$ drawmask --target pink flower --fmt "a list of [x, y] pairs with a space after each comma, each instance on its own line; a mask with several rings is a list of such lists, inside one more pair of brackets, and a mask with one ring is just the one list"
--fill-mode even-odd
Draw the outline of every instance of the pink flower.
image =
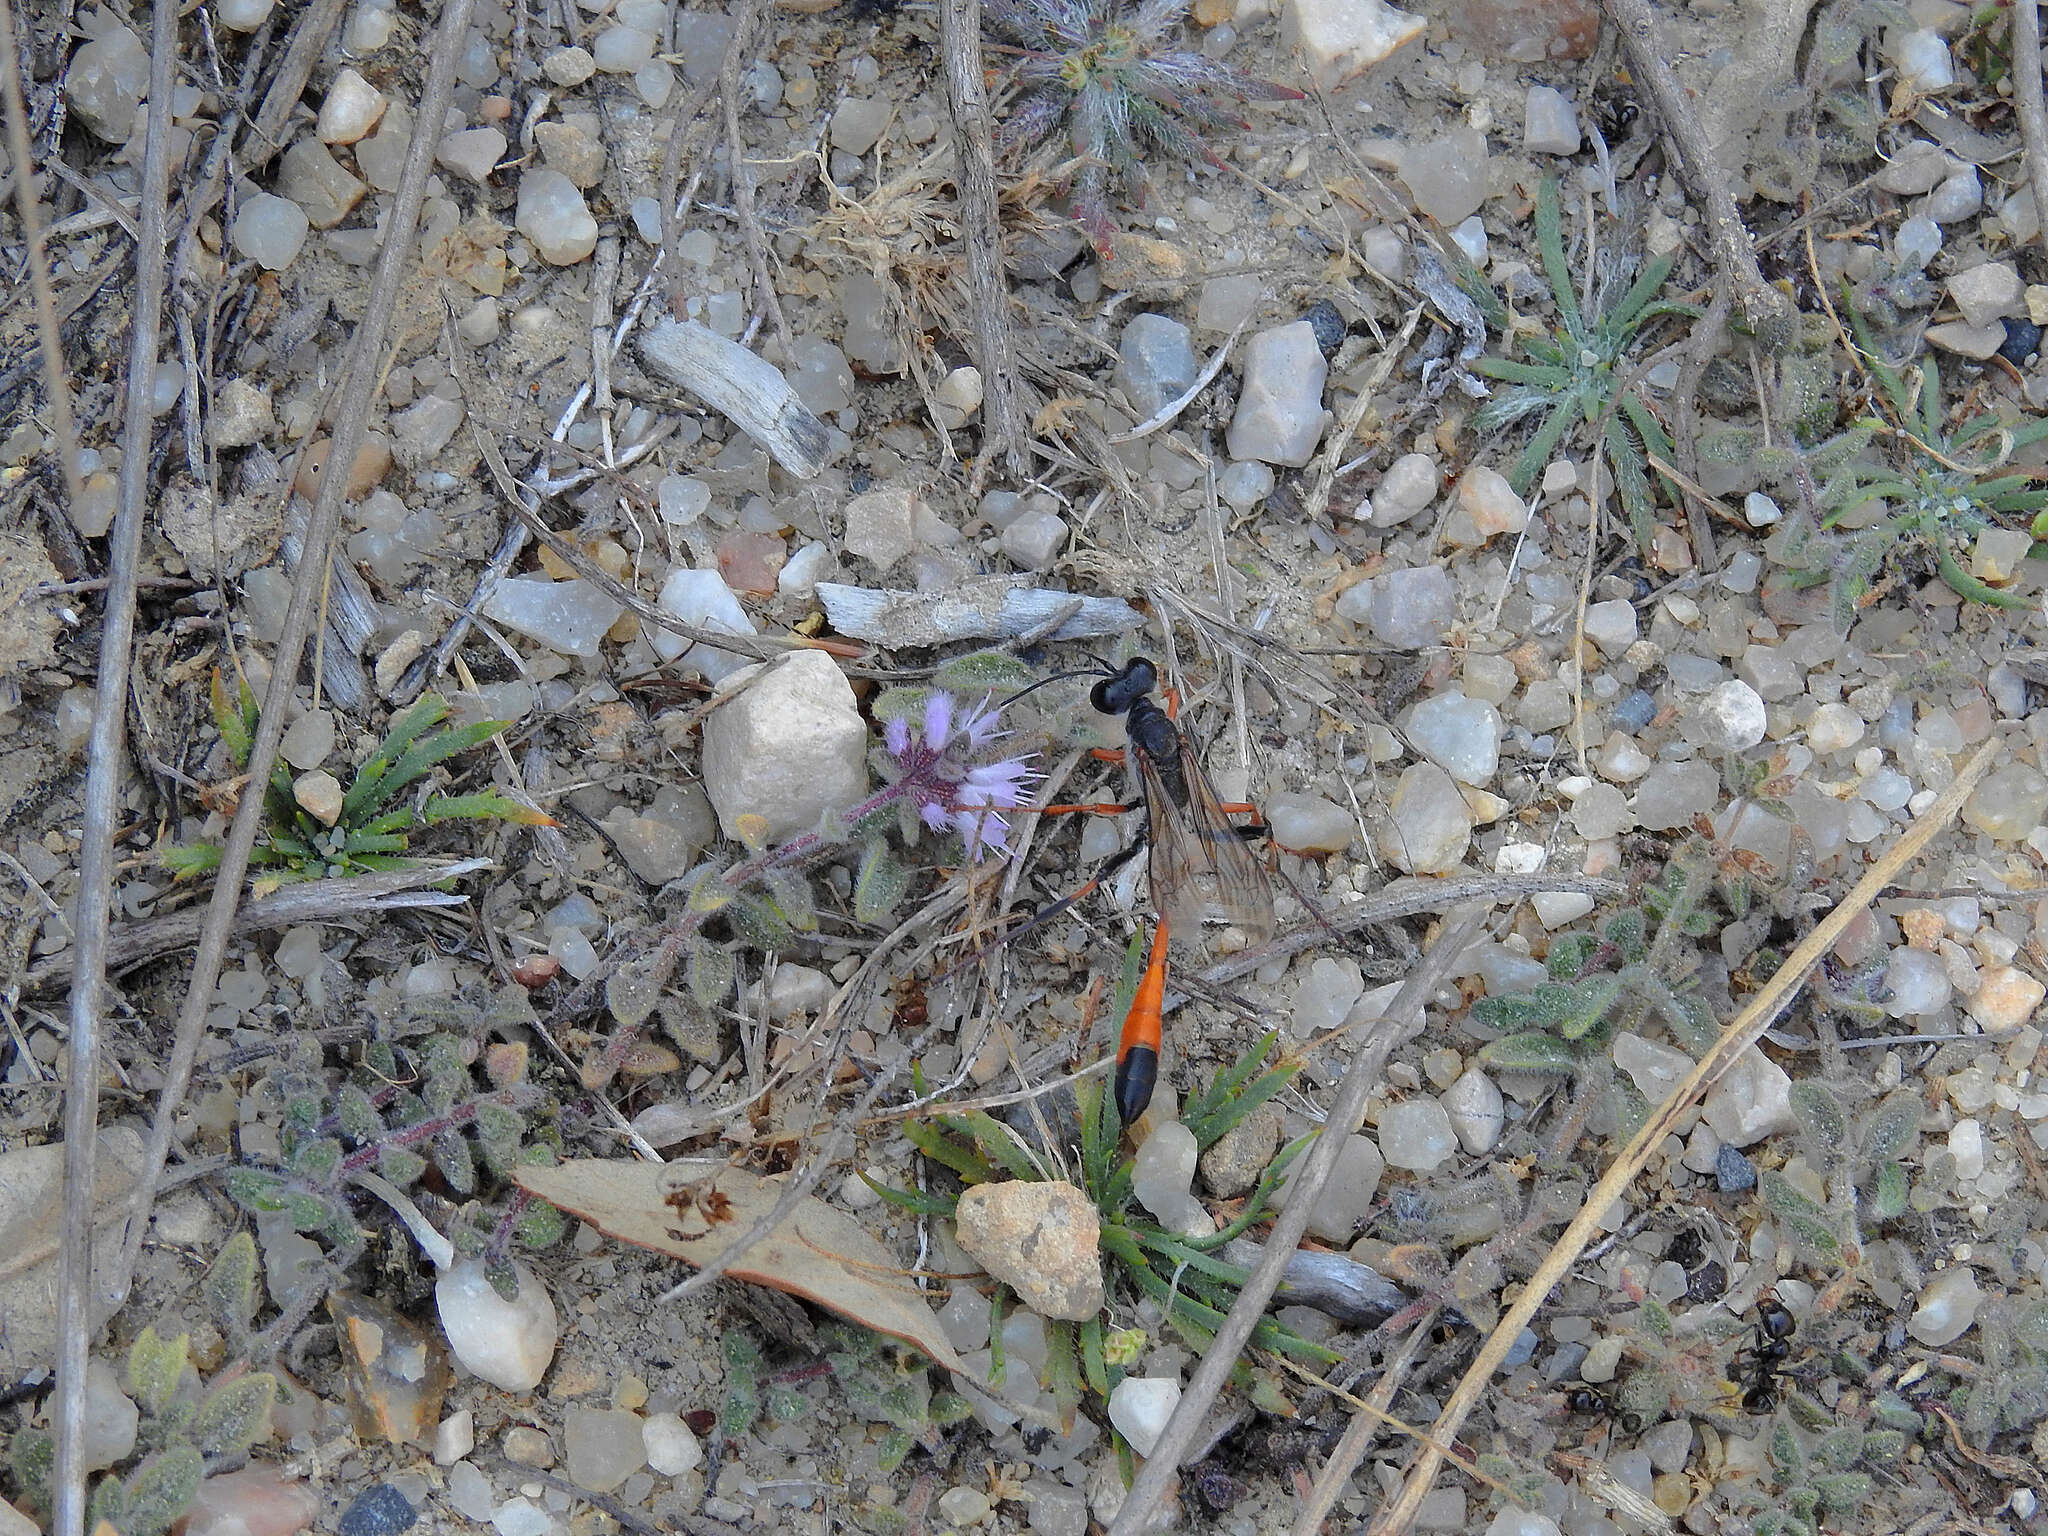
[[1021, 806], [1027, 789], [1038, 777], [1021, 758], [976, 763], [968, 759], [1008, 733], [998, 730], [999, 715], [988, 696], [961, 714], [951, 694], [936, 690], [926, 699], [920, 731], [914, 734], [908, 717], [899, 716], [887, 722], [884, 731], [884, 747], [903, 773], [899, 782], [915, 800], [921, 821], [935, 831], [950, 829], [961, 835], [969, 858], [978, 861], [987, 853], [1008, 854], [1007, 821], [998, 812]]

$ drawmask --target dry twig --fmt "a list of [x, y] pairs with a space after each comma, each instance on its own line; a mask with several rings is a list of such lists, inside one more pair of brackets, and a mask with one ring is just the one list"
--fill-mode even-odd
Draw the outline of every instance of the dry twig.
[[2011, 64], [2015, 103], [2025, 150], [2026, 164], [2037, 216], [2037, 239], [2048, 245], [2048, 104], [2044, 104], [2040, 19], [2037, 0], [2014, 0], [2012, 11]]
[[[1808, 973], [1841, 938], [1847, 928], [1958, 813], [1969, 793], [2000, 753], [2001, 741], [1986, 742], [1937, 801], [1806, 937], [1778, 971], [1757, 991], [1704, 1057], [1641, 1128], [1587, 1196], [1579, 1212], [1485, 1342], [1448, 1400], [1432, 1432], [1433, 1441], [1453, 1442], [1516, 1339], [1594, 1237], [1607, 1211], [1621, 1198], [1683, 1116], [1758, 1039], [1803, 986]], [[1426, 1446], [1397, 1500], [1376, 1517], [1369, 1536], [1405, 1536], [1444, 1459]]]

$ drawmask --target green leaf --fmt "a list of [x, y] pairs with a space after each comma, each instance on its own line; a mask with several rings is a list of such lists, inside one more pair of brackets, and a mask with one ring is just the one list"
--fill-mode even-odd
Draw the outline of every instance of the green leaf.
[[547, 1248], [561, 1241], [567, 1232], [567, 1219], [558, 1208], [545, 1202], [536, 1201], [529, 1206], [514, 1225], [515, 1237], [527, 1248], [537, 1250]]
[[123, 1515], [119, 1526], [122, 1536], [160, 1536], [191, 1507], [205, 1470], [200, 1451], [187, 1442], [170, 1446], [147, 1459], [126, 1481], [122, 1490]]
[[223, 673], [217, 667], [212, 674], [210, 693], [215, 724], [236, 766], [246, 769], [259, 723], [258, 703], [247, 681], [237, 673], [237, 695], [231, 702]]
[[914, 1119], [904, 1122], [904, 1134], [911, 1143], [928, 1158], [950, 1169], [969, 1185], [994, 1182], [997, 1170], [974, 1146], [963, 1139], [950, 1135], [932, 1123]]
[[1572, 1047], [1554, 1036], [1538, 1031], [1527, 1031], [1502, 1037], [1486, 1044], [1479, 1052], [1480, 1059], [1488, 1065], [1502, 1070], [1561, 1075], [1575, 1074], [1581, 1067], [1580, 1057]]
[[1840, 1103], [1830, 1091], [1819, 1082], [1803, 1079], [1793, 1083], [1789, 1093], [1791, 1107], [1803, 1133], [1823, 1147], [1831, 1160], [1839, 1155], [1848, 1140], [1847, 1116]]
[[236, 1233], [224, 1244], [202, 1281], [202, 1290], [208, 1312], [230, 1341], [245, 1340], [260, 1300], [257, 1249], [252, 1235], [245, 1230]]
[[1012, 1130], [983, 1111], [973, 1111], [965, 1114], [940, 1116], [941, 1121], [954, 1131], [972, 1138], [973, 1142], [1014, 1179], [1029, 1182], [1043, 1182], [1045, 1174]]
[[692, 998], [705, 1009], [715, 1008], [731, 994], [736, 977], [736, 963], [731, 951], [702, 938], [693, 938], [688, 947], [686, 965], [686, 982]]
[[50, 1433], [31, 1424], [23, 1424], [14, 1433], [9, 1442], [9, 1466], [17, 1489], [26, 1504], [33, 1508], [47, 1511], [51, 1506], [56, 1443]]
[[779, 951], [790, 944], [795, 935], [780, 910], [773, 902], [750, 893], [736, 893], [726, 908], [727, 919], [741, 939], [755, 949]]
[[889, 1204], [917, 1216], [951, 1219], [956, 1215], [957, 1198], [901, 1189], [878, 1182], [864, 1171], [860, 1171], [859, 1175], [872, 1191]]
[[1278, 1031], [1268, 1033], [1232, 1065], [1217, 1075], [1207, 1090], [1191, 1097], [1183, 1107], [1180, 1122], [1194, 1134], [1199, 1148], [1205, 1151], [1283, 1090], [1300, 1069], [1300, 1061], [1283, 1059], [1248, 1083], [1246, 1079], [1274, 1050]]
[[1759, 1176], [1759, 1191], [1770, 1210], [1824, 1259], [1832, 1260], [1840, 1257], [1840, 1241], [1829, 1212], [1802, 1193], [1777, 1170], [1765, 1170]]
[[1572, 1041], [1583, 1039], [1594, 1032], [1601, 1024], [1620, 993], [1621, 977], [1612, 974], [1583, 980], [1570, 989], [1570, 1007], [1555, 1023], [1556, 1032], [1565, 1040]]
[[1575, 339], [1581, 334], [1583, 327], [1575, 289], [1564, 251], [1557, 179], [1545, 176], [1538, 182], [1533, 221], [1543, 269], [1565, 328]]
[[[1603, 317], [1601, 327], [1619, 343], [1643, 316], [1645, 310], [1669, 277], [1675, 258], [1675, 253], [1667, 253], [1649, 261], [1620, 301]], [[1696, 316], [1697, 311], [1688, 306], [1679, 307]]]
[[155, 1417], [164, 1413], [182, 1378], [188, 1359], [188, 1336], [181, 1334], [169, 1339], [160, 1338], [152, 1324], [142, 1330], [131, 1346], [127, 1363], [129, 1392], [144, 1414]]
[[209, 843], [193, 844], [163, 844], [155, 851], [158, 861], [177, 881], [213, 872], [218, 869], [223, 853], [222, 845]]
[[215, 1458], [240, 1454], [268, 1432], [270, 1415], [276, 1394], [276, 1379], [268, 1372], [252, 1372], [214, 1387], [200, 1403], [189, 1430], [192, 1439], [206, 1457]]
[[402, 1189], [408, 1188], [425, 1175], [429, 1165], [426, 1159], [410, 1147], [390, 1143], [378, 1149], [377, 1164], [379, 1173], [392, 1184]]
[[793, 869], [777, 869], [766, 872], [761, 878], [761, 883], [768, 893], [782, 922], [793, 932], [802, 933], [816, 932], [818, 925], [815, 903], [810, 883], [801, 872]]
[[1877, 1166], [1870, 1206], [1872, 1219], [1879, 1222], [1893, 1220], [1904, 1214], [1907, 1207], [1909, 1190], [1906, 1171], [1898, 1161], [1888, 1161]]
[[459, 796], [437, 795], [429, 798], [421, 808], [421, 818], [431, 824], [453, 819], [494, 819], [522, 825], [544, 826], [557, 825], [555, 818], [505, 794], [495, 787]]
[[979, 697], [988, 694], [1008, 694], [1028, 686], [1036, 680], [1030, 669], [1011, 652], [991, 649], [969, 653], [948, 659], [937, 668], [932, 679], [934, 686], [959, 695]]
[[907, 891], [910, 877], [908, 869], [897, 860], [880, 837], [869, 839], [863, 850], [853, 889], [853, 909], [856, 922], [869, 927], [878, 926], [885, 922], [900, 903]]
[[385, 782], [391, 775], [398, 760], [418, 737], [446, 718], [450, 708], [439, 695], [427, 694], [395, 721], [374, 754], [358, 771], [344, 798], [342, 821], [353, 825], [367, 811], [388, 801], [399, 785], [386, 789]]

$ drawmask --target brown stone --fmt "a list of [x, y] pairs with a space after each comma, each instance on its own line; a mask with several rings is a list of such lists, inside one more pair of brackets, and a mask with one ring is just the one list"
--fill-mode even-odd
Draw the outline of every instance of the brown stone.
[[960, 1197], [955, 1215], [959, 1245], [994, 1277], [1009, 1285], [1036, 1313], [1051, 1319], [1085, 1321], [1100, 1312], [1105, 1296], [1099, 1253], [1100, 1216], [1083, 1190], [1063, 1181], [1033, 1182], [1021, 1180], [973, 1186]]

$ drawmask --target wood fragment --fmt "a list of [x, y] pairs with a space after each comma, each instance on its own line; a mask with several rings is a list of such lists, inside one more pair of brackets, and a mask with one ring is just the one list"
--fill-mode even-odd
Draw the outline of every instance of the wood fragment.
[[801, 479], [814, 479], [826, 468], [830, 434], [824, 424], [804, 406], [782, 372], [757, 354], [695, 322], [666, 320], [641, 337], [639, 349], [643, 361], [665, 381], [694, 395], [730, 419], [769, 452], [780, 466]]
[[1143, 624], [1142, 614], [1121, 599], [1093, 597], [1016, 585], [1004, 577], [979, 578], [943, 592], [872, 589], [836, 583], [819, 583], [815, 591], [834, 629], [840, 634], [894, 649], [920, 648], [988, 638], [1009, 640], [1026, 635], [1071, 607], [1074, 611], [1040, 640], [1068, 641], [1127, 633]]

